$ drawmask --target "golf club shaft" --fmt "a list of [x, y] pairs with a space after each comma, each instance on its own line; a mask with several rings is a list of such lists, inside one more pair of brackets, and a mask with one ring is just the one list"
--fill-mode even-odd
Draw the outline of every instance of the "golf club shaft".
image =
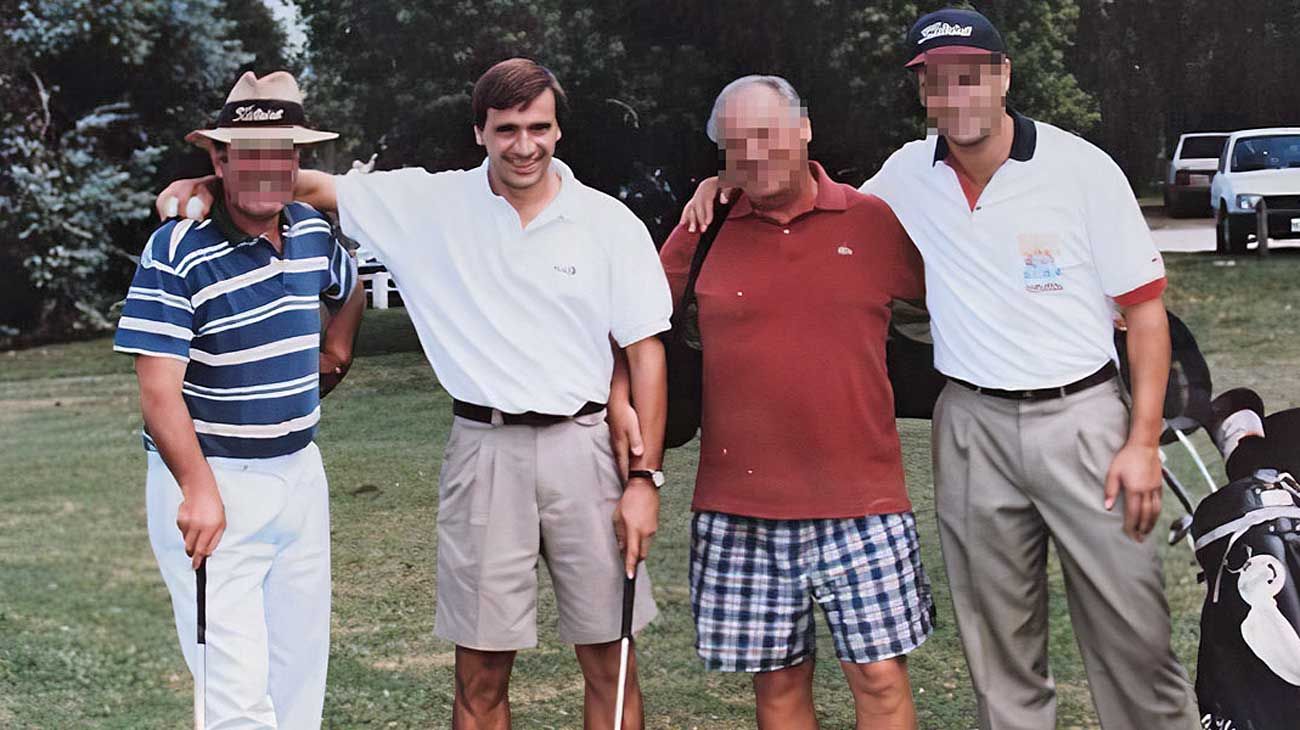
[[1180, 431], [1175, 429], [1176, 436], [1190, 454], [1192, 458], [1206, 482], [1211, 493], [1217, 490], [1217, 484], [1211, 476], [1206, 466], [1199, 453], [1188, 437]]
[[636, 574], [634, 573], [624, 579], [622, 613], [620, 659], [616, 697], [615, 720], [614, 724], [615, 730], [622, 730], [630, 649], [632, 635], [633, 615], [635, 596]]
[[196, 630], [197, 652], [194, 676], [194, 724], [196, 730], [204, 730], [206, 723], [206, 558], [195, 571], [196, 581]]
[[625, 690], [629, 658], [630, 639], [625, 637], [621, 639], [620, 660], [620, 666], [618, 678], [618, 687], [616, 697], [615, 720], [614, 726], [616, 730], [622, 730], [625, 700]]
[[1166, 483], [1189, 515], [1194, 514], [1194, 507], [1188, 494], [1181, 484], [1168, 468], [1162, 467], [1162, 474]]

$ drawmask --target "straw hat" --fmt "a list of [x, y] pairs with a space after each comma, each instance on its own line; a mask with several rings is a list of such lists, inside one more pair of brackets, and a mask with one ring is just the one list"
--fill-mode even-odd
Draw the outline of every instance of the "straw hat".
[[184, 137], [187, 141], [205, 147], [208, 139], [228, 144], [232, 139], [289, 139], [296, 145], [313, 144], [337, 138], [337, 133], [307, 128], [303, 102], [303, 96], [294, 77], [286, 71], [276, 71], [259, 78], [251, 71], [241, 76], [229, 94], [213, 128], [195, 130]]

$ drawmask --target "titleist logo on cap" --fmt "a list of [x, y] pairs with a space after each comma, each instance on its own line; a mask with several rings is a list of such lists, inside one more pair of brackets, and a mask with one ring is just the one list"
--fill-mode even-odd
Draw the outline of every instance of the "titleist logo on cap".
[[970, 37], [973, 32], [973, 26], [962, 26], [940, 21], [932, 24], [921, 30], [921, 37], [917, 44], [919, 45], [934, 38], [955, 36], [964, 37]]
[[254, 106], [237, 107], [234, 112], [235, 121], [244, 122], [279, 121], [283, 119], [285, 109], [268, 110]]

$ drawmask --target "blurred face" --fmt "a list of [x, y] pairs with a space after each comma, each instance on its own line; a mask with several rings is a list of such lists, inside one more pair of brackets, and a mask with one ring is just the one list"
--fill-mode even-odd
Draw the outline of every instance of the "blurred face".
[[964, 146], [980, 142], [999, 126], [1005, 109], [1005, 99], [1010, 81], [1010, 60], [985, 53], [932, 55], [917, 72], [922, 103], [927, 111], [927, 126], [942, 135], [952, 144]]
[[759, 203], [782, 198], [790, 193], [798, 176], [808, 174], [808, 144], [811, 139], [811, 129], [808, 119], [801, 109], [794, 106], [773, 89], [763, 84], [752, 84], [733, 91], [725, 98], [718, 123], [718, 144], [724, 160], [724, 167], [720, 176], [724, 187], [741, 187], [752, 202]]
[[543, 182], [548, 171], [555, 147], [561, 136], [556, 114], [555, 96], [549, 88], [529, 103], [509, 109], [488, 109], [484, 128], [475, 127], [476, 141], [486, 149], [489, 160], [489, 168], [495, 180], [513, 190], [526, 190]]
[[223, 182], [227, 206], [251, 218], [260, 219], [275, 217], [292, 198], [299, 167], [298, 151], [290, 139], [235, 139], [222, 151], [211, 151], [214, 169]]

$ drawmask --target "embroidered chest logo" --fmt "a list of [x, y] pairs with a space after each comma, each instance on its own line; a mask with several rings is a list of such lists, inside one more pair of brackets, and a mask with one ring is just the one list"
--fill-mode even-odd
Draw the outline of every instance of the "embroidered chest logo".
[[1061, 247], [1059, 238], [1053, 235], [1022, 235], [1018, 237], [1020, 257], [1023, 267], [1023, 284], [1026, 292], [1033, 293], [1059, 292], [1065, 290], [1063, 272], [1058, 260], [1061, 254]]
[[845, 244], [841, 244], [836, 251], [837, 254], [843, 256], [850, 256], [854, 254], [854, 250]]
[[556, 265], [552, 268], [558, 272], [570, 276], [575, 276], [577, 272], [576, 267], [571, 265], [567, 266]]

